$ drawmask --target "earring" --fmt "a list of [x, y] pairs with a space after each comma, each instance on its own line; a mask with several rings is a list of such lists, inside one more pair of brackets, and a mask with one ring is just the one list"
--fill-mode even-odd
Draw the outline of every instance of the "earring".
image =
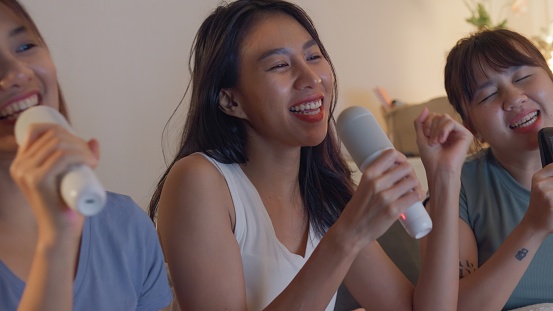
[[0, 80], [0, 90], [4, 89], [4, 80]]

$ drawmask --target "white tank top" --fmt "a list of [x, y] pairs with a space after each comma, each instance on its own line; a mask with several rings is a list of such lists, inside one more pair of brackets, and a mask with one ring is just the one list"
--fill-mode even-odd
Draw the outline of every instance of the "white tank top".
[[[290, 252], [277, 238], [269, 216], [256, 189], [244, 173], [238, 164], [223, 164], [203, 154], [206, 158], [214, 164], [225, 178], [233, 201], [236, 217], [234, 234], [239, 244], [245, 278], [246, 292], [248, 310], [262, 310], [283, 291], [299, 271], [310, 256], [320, 240], [309, 225], [309, 234], [304, 257]], [[329, 311], [334, 310], [336, 293], [325, 310]]]

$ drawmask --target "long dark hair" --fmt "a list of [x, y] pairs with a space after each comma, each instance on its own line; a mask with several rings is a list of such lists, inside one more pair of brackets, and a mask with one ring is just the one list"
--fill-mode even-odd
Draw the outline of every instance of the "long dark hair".
[[169, 171], [178, 160], [195, 152], [202, 152], [222, 163], [244, 163], [249, 161], [245, 152], [246, 134], [241, 120], [223, 113], [219, 108], [219, 94], [221, 89], [234, 87], [238, 81], [241, 43], [257, 18], [263, 14], [272, 13], [281, 13], [291, 16], [303, 26], [317, 43], [323, 55], [330, 65], [334, 77], [333, 94], [330, 108], [329, 129], [323, 142], [313, 147], [302, 147], [299, 176], [300, 190], [308, 219], [318, 234], [322, 235], [336, 220], [352, 195], [354, 186], [351, 177], [351, 172], [340, 152], [340, 146], [335, 133], [333, 113], [336, 104], [337, 86], [334, 68], [311, 19], [303, 9], [296, 5], [285, 1], [275, 0], [238, 0], [231, 3], [223, 3], [213, 11], [202, 24], [197, 33], [190, 53], [189, 66], [191, 70], [191, 100], [187, 118], [181, 138], [180, 147], [174, 159], [159, 181], [149, 205], [149, 214], [154, 223], [163, 186]]
[[472, 129], [472, 124], [470, 118], [466, 112], [466, 107], [474, 98], [474, 92], [476, 85], [476, 73], [484, 73], [484, 68], [488, 66], [494, 70], [499, 71], [514, 66], [530, 66], [543, 68], [553, 81], [553, 75], [543, 55], [530, 40], [518, 33], [507, 29], [486, 29], [474, 33], [458, 41], [448, 55], [444, 72], [444, 82], [449, 102], [459, 114], [464, 122]]
[[[4, 5], [10, 10], [19, 18], [20, 18], [26, 28], [38, 39], [40, 44], [42, 45], [48, 50], [46, 43], [38, 28], [23, 5], [16, 0], [0, 0], [0, 4]], [[61, 88], [58, 83], [59, 105], [59, 111], [68, 119], [68, 114], [67, 107]]]

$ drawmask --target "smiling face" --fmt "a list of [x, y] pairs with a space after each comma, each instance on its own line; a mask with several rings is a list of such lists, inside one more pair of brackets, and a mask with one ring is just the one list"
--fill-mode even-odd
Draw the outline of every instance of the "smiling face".
[[553, 126], [553, 82], [548, 74], [543, 68], [534, 66], [513, 66], [498, 71], [492, 69], [488, 66], [484, 66], [482, 70], [476, 70], [476, 80], [473, 100], [465, 106], [470, 121], [468, 127], [493, 148], [500, 151], [527, 150], [534, 150], [538, 148], [537, 135], [540, 129], [547, 126]]
[[13, 151], [17, 149], [13, 133], [15, 121], [19, 113], [28, 108], [37, 104], [50, 106], [59, 109], [59, 97], [57, 77], [55, 68], [48, 51], [38, 36], [25, 21], [4, 5], [0, 4], [0, 151]]
[[221, 91], [221, 107], [227, 114], [244, 119], [250, 139], [260, 137], [265, 140], [288, 146], [312, 146], [320, 144], [326, 135], [334, 80], [329, 62], [325, 59], [317, 43], [304, 28], [293, 18], [283, 13], [272, 13], [258, 17], [243, 40], [240, 57], [238, 82], [236, 86]]

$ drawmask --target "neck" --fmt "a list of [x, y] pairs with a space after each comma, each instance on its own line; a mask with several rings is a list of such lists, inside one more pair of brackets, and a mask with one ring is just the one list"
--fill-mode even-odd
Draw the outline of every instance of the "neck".
[[[14, 224], [18, 226], [26, 224], [35, 224], [32, 211], [25, 198], [17, 185], [11, 177], [9, 170], [13, 158], [9, 159], [3, 158], [0, 155], [0, 223], [7, 224]], [[29, 219], [33, 219], [33, 221], [29, 221]]]
[[249, 161], [242, 165], [242, 169], [249, 179], [256, 187], [260, 193], [270, 193], [281, 196], [286, 196], [291, 199], [293, 194], [298, 194], [299, 184], [298, 178], [300, 162], [300, 147], [290, 148], [286, 149], [282, 148], [262, 148], [252, 150], [248, 150], [248, 155]]
[[298, 177], [300, 164], [300, 147], [286, 149], [282, 148], [258, 148], [259, 153], [253, 152], [248, 152], [249, 161], [241, 167], [244, 172], [257, 191], [267, 212], [278, 240], [292, 253], [304, 256], [308, 237], [308, 218], [304, 207], [299, 185]]
[[531, 187], [531, 181], [534, 174], [542, 168], [539, 150], [531, 150], [513, 153], [514, 152], [505, 152], [497, 151], [492, 149], [493, 155], [502, 166], [509, 172], [512, 177], [524, 187], [529, 190]]

